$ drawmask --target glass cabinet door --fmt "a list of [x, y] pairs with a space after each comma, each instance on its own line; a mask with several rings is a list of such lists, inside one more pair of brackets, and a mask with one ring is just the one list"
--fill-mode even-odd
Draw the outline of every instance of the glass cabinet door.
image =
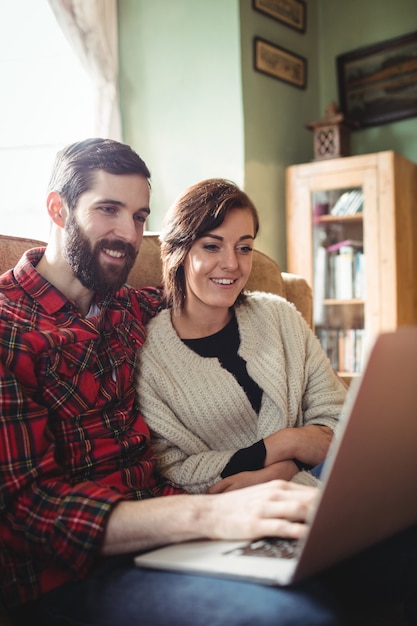
[[416, 208], [417, 188], [417, 165], [391, 150], [372, 154], [331, 159], [289, 166], [286, 171], [286, 202], [288, 271], [303, 276], [312, 288], [313, 300], [313, 327], [334, 368], [346, 383], [362, 373], [369, 350], [379, 333], [417, 324], [417, 212]]
[[313, 286], [313, 320], [316, 333], [334, 369], [340, 373], [350, 377], [361, 372], [364, 360], [365, 332], [365, 267], [366, 251], [364, 245], [363, 208], [364, 204], [364, 194], [361, 186], [356, 187], [311, 191], [312, 220]]

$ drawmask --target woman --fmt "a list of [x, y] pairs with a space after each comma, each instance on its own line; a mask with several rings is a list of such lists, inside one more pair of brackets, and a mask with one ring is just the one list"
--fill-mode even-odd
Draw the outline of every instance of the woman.
[[222, 179], [210, 179], [194, 185], [178, 198], [167, 214], [161, 236], [161, 251], [167, 308], [148, 324], [148, 338], [138, 356], [137, 379], [141, 410], [150, 429], [161, 472], [191, 493], [205, 492], [216, 493], [276, 478], [311, 484], [318, 482], [308, 470], [325, 459], [345, 396], [345, 389], [334, 373], [316, 337], [293, 305], [281, 297], [261, 292], [243, 293], [251, 270], [254, 241], [259, 227], [257, 211], [248, 196], [232, 183]]

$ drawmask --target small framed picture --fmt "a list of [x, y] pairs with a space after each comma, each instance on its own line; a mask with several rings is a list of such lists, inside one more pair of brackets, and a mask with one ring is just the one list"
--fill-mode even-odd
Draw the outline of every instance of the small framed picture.
[[301, 89], [305, 89], [307, 81], [307, 59], [261, 38], [255, 36], [254, 41], [254, 64], [255, 70], [277, 79], [283, 81]]
[[302, 0], [253, 0], [253, 8], [258, 11], [272, 18], [277, 20], [286, 25], [300, 32], [305, 32], [306, 28], [306, 3]]
[[358, 123], [360, 128], [378, 125], [412, 117], [417, 115], [417, 31], [412, 33], [377, 44], [358, 49], [338, 56], [336, 60], [337, 64], [338, 84], [340, 107], [347, 118]]

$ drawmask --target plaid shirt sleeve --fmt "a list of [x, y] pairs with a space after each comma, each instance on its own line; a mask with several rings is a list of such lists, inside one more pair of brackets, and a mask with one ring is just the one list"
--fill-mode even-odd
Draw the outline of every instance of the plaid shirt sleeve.
[[[81, 575], [89, 568], [101, 545], [107, 517], [112, 506], [123, 496], [89, 482], [73, 485], [64, 479], [55, 460], [55, 445], [47, 436], [48, 410], [36, 401], [36, 397], [13, 374], [7, 364], [14, 366], [18, 363], [26, 371], [25, 384], [30, 380], [30, 373], [34, 366], [27, 354], [14, 350], [13, 330], [1, 323], [0, 402], [0, 448], [1, 452], [0, 469], [0, 503], [1, 515], [5, 522], [1, 524], [1, 544], [14, 547], [21, 559], [30, 561], [38, 555], [43, 561], [48, 553], [51, 562], [59, 562], [67, 569]], [[13, 564], [7, 561], [2, 563], [2, 571], [10, 581], [15, 573]], [[2, 559], [6, 559], [6, 553], [2, 550]]]

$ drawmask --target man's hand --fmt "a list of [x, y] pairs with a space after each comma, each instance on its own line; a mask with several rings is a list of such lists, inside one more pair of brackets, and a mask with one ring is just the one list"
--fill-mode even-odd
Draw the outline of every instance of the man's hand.
[[107, 555], [140, 551], [166, 544], [195, 539], [249, 540], [270, 536], [297, 538], [304, 536], [306, 529], [305, 522], [309, 512], [319, 493], [318, 488], [304, 486], [281, 480], [274, 480], [249, 487], [212, 495], [180, 495], [152, 498], [140, 501], [122, 501], [115, 506], [109, 517], [101, 553]]
[[306, 531], [305, 521], [319, 493], [318, 488], [304, 486], [280, 480], [275, 480], [266, 483], [213, 496], [211, 519], [209, 538], [230, 540], [255, 539], [267, 536], [276, 536], [292, 538], [303, 537]]

